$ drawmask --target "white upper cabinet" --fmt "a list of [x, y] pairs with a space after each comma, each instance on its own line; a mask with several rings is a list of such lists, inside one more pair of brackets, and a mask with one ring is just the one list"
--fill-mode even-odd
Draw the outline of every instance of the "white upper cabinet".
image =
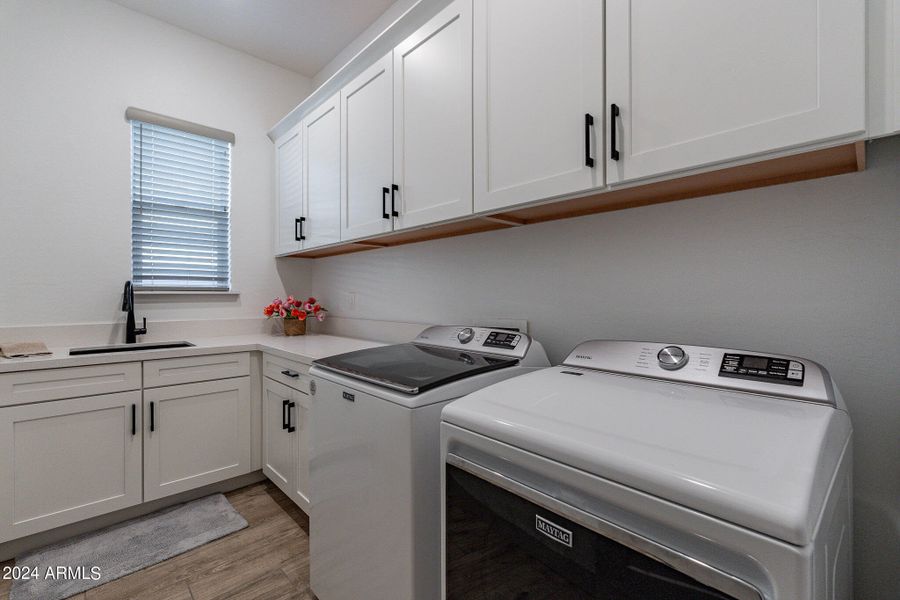
[[602, 0], [478, 0], [474, 7], [474, 187], [476, 212], [582, 191], [603, 184], [603, 156], [599, 154], [603, 135], [604, 24]]
[[393, 50], [394, 104], [393, 164], [395, 191], [395, 207], [399, 213], [394, 224], [396, 230], [472, 214], [472, 0], [456, 0]]
[[301, 123], [275, 142], [276, 162], [276, 241], [275, 254], [280, 255], [299, 251], [302, 247], [299, 232], [303, 210], [302, 194], [301, 131]]
[[341, 201], [340, 140], [340, 94], [338, 93], [314, 110], [302, 122], [302, 159], [303, 214], [301, 226], [303, 248], [307, 249], [340, 241], [340, 209]]
[[341, 164], [342, 174], [341, 197], [341, 240], [349, 240], [378, 234], [392, 230], [391, 200], [393, 145], [392, 54], [389, 53], [346, 85], [340, 92], [341, 110]]
[[607, 120], [619, 109], [607, 138], [607, 182], [612, 183], [632, 180], [861, 133], [865, 128], [865, 0], [763, 0], [756, 2], [723, 2], [716, 0], [685, 0], [673, 3], [607, 0]]
[[868, 55], [868, 112], [867, 135], [872, 138], [900, 132], [900, 0], [868, 0], [867, 7], [868, 29], [867, 33]]

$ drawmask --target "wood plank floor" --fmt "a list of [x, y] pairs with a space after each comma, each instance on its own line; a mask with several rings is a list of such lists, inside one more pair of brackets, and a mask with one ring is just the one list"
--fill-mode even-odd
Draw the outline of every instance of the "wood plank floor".
[[[219, 599], [314, 600], [309, 584], [309, 570], [308, 517], [274, 485], [266, 481], [225, 494], [234, 507], [249, 522], [247, 528], [127, 576], [74, 596], [74, 600], [214, 600]], [[8, 600], [11, 581], [0, 581], [0, 600]]]

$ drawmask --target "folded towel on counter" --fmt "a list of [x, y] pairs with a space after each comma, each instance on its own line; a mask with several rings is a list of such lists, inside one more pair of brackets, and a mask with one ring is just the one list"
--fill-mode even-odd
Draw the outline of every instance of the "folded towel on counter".
[[15, 343], [0, 343], [0, 356], [7, 358], [12, 358], [33, 356], [48, 355], [52, 354], [43, 342], [17, 342]]

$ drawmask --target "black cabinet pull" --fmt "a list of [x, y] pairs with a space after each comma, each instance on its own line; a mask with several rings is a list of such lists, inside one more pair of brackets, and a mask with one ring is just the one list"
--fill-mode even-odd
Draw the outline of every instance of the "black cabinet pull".
[[287, 431], [290, 433], [294, 432], [297, 429], [291, 423], [291, 410], [297, 406], [295, 402], [288, 402], [287, 425]]
[[132, 436], [136, 436], [136, 404], [131, 404], [131, 432]]
[[283, 400], [282, 405], [282, 429], [288, 429], [289, 425], [288, 424], [288, 418], [287, 414], [288, 408], [290, 401], [288, 400]]
[[594, 159], [591, 154], [591, 147], [590, 143], [591, 139], [591, 130], [594, 124], [594, 117], [589, 113], [585, 114], [584, 134], [585, 156], [585, 165], [588, 167], [593, 168], [595, 163]]
[[384, 219], [390, 219], [390, 215], [387, 211], [386, 202], [386, 197], [390, 190], [386, 187], [382, 187], [382, 205], [383, 213], [382, 215]]
[[285, 370], [280, 373], [288, 377], [295, 378], [299, 378], [299, 374], [300, 373], [289, 370]]
[[396, 184], [392, 184], [391, 189], [391, 212], [394, 217], [400, 217], [399, 213], [395, 207], [395, 193], [399, 190], [399, 186]]
[[155, 430], [155, 414], [154, 403], [152, 400], [149, 407], [150, 409], [150, 432], [154, 432]]
[[302, 241], [306, 239], [303, 233], [303, 224], [307, 218], [304, 217], [300, 217], [295, 219], [295, 241]]
[[620, 114], [619, 107], [614, 103], [612, 103], [610, 111], [610, 138], [611, 142], [610, 155], [610, 159], [618, 161], [620, 157], [619, 152], [617, 149], [616, 134], [617, 129], [616, 126], [616, 121]]

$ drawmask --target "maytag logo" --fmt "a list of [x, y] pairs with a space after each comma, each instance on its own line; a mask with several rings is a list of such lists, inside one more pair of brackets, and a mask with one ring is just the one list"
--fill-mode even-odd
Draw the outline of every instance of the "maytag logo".
[[343, 390], [342, 395], [344, 399], [353, 402], [355, 402], [355, 395], [345, 391], [344, 392]]
[[537, 530], [555, 541], [571, 548], [573, 544], [573, 537], [572, 532], [557, 525], [539, 515], [535, 515], [535, 526]]
[[588, 360], [592, 360], [592, 356], [588, 355], [575, 354], [575, 358], [579, 359]]

